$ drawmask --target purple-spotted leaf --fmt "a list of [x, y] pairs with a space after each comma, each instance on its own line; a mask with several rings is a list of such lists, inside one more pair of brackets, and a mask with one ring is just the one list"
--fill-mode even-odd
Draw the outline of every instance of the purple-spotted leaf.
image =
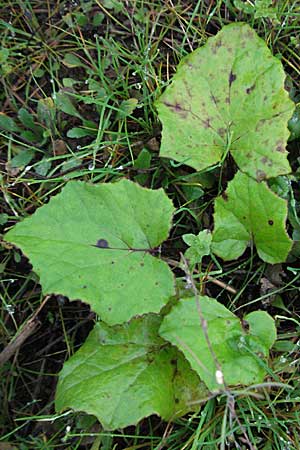
[[59, 381], [56, 394], [56, 410], [61, 411], [68, 408], [94, 415], [98, 418], [104, 428], [110, 430], [136, 424], [139, 420], [152, 414], [156, 414], [167, 420], [171, 420], [188, 412], [198, 410], [200, 401], [207, 396], [207, 391], [204, 385], [181, 353], [158, 336], [158, 329], [161, 321], [161, 317], [150, 314], [141, 318], [137, 318], [126, 324], [110, 327], [103, 323], [97, 323], [80, 350], [66, 362], [59, 376]]
[[162, 190], [148, 190], [125, 179], [115, 183], [93, 185], [81, 182], [69, 182], [60, 194], [52, 198], [49, 203], [38, 209], [35, 214], [18, 224], [5, 235], [5, 239], [19, 247], [29, 258], [34, 270], [39, 276], [44, 294], [56, 293], [64, 295], [73, 300], [79, 299], [90, 304], [92, 309], [105, 321], [111, 324], [121, 323], [136, 315], [159, 311], [174, 293], [174, 281], [172, 273], [168, 265], [153, 254], [155, 250], [168, 236], [174, 209], [172, 203]]
[[272, 55], [265, 43], [247, 24], [235, 23], [224, 27], [215, 37], [209, 38], [206, 44], [189, 55], [181, 62], [171, 84], [161, 96], [156, 104], [163, 127], [160, 155], [186, 164], [200, 171], [220, 161], [230, 151], [240, 169], [258, 180], [264, 179], [291, 172], [287, 158], [285, 148], [289, 133], [287, 124], [293, 113], [294, 105], [284, 88], [285, 75], [280, 61]]
[[[203, 330], [198, 306], [195, 297], [183, 298], [164, 319], [160, 329], [160, 335], [182, 351], [193, 368], [205, 383], [210, 391], [216, 391], [224, 387], [222, 380], [229, 386], [261, 383], [266, 375], [266, 358], [276, 338], [276, 327], [273, 319], [265, 311], [256, 311], [245, 316], [243, 321], [214, 299], [204, 296], [199, 296], [198, 300], [206, 328], [206, 334]], [[217, 373], [219, 369], [223, 375]]]
[[212, 251], [225, 260], [230, 260], [235, 259], [242, 255], [248, 245], [254, 244], [260, 257], [265, 261], [272, 264], [283, 262], [285, 261], [292, 246], [292, 242], [287, 233], [285, 227], [285, 223], [287, 216], [287, 201], [279, 197], [273, 192], [269, 188], [265, 182], [258, 182], [239, 171], [228, 185], [226, 192], [215, 200], [214, 228], [212, 244]]

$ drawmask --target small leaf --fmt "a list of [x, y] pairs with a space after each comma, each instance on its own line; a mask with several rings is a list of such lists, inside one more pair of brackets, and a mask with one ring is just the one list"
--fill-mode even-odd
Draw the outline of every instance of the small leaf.
[[1, 112], [0, 113], [0, 130], [3, 130], [11, 132], [16, 132], [20, 131], [20, 129], [12, 118]]
[[117, 113], [117, 119], [123, 119], [128, 116], [131, 115], [136, 108], [138, 103], [138, 100], [135, 98], [131, 98], [127, 100], [124, 100], [119, 107], [119, 109]]
[[75, 79], [71, 78], [64, 78], [62, 79], [63, 85], [64, 87], [68, 88], [72, 88], [74, 85], [75, 84], [79, 83], [79, 81]]
[[276, 338], [276, 329], [274, 321], [270, 315], [263, 311], [253, 311], [244, 317], [244, 319], [247, 323], [250, 328], [251, 332], [247, 337], [250, 338], [249, 346], [255, 351], [260, 351], [263, 355], [267, 357], [269, 350], [275, 342]]
[[31, 149], [20, 149], [19, 153], [12, 158], [9, 162], [8, 165], [9, 163], [10, 168], [19, 168], [27, 166], [32, 160], [33, 159], [35, 155], [35, 151]]
[[81, 67], [85, 67], [85, 65], [78, 56], [75, 55], [71, 53], [67, 53], [62, 61], [65, 66], [69, 68]]
[[44, 157], [39, 163], [35, 165], [34, 169], [37, 174], [41, 176], [46, 176], [51, 168], [51, 160], [46, 157]]
[[[49, 203], [37, 210], [34, 215], [18, 224], [5, 235], [5, 239], [19, 246], [30, 259], [34, 269], [38, 273], [44, 293], [56, 293], [67, 296], [72, 300], [79, 299], [90, 304], [93, 310], [99, 314], [102, 319], [111, 324], [125, 322], [135, 315], [159, 311], [174, 293], [174, 280], [171, 270], [166, 263], [150, 254], [152, 249], [156, 248], [167, 238], [174, 208], [171, 202], [162, 190], [147, 190], [125, 179], [117, 183], [94, 185], [81, 182], [69, 182], [60, 194], [52, 198]], [[96, 245], [99, 240], [105, 240], [108, 244], [108, 248], [100, 248]]]
[[115, 13], [117, 13], [121, 11], [124, 5], [123, 2], [122, 2], [118, 0], [103, 0], [103, 6], [107, 9], [113, 9]]
[[100, 25], [103, 21], [105, 17], [106, 16], [102, 13], [96, 13], [93, 18], [93, 26], [95, 26], [95, 27]]
[[37, 67], [33, 72], [34, 77], [36, 78], [40, 78], [44, 76], [45, 74], [45, 70], [41, 68]]
[[0, 213], [0, 225], [2, 225], [6, 224], [7, 220], [8, 222], [9, 216], [5, 213]]
[[20, 132], [20, 136], [24, 139], [30, 142], [37, 142], [37, 137], [34, 133], [34, 132], [29, 130], [25, 130], [25, 131]]
[[82, 118], [81, 114], [78, 112], [74, 104], [73, 103], [74, 99], [66, 92], [62, 91], [58, 91], [56, 95], [55, 103], [58, 109], [63, 112], [67, 114], [75, 117]]
[[158, 328], [160, 324], [160, 316], [149, 315], [120, 326], [110, 327], [103, 323], [97, 323], [84, 344], [77, 353], [66, 362], [60, 374], [55, 403], [57, 412], [70, 408], [97, 416], [105, 430], [110, 430], [136, 424], [139, 420], [152, 414], [158, 414], [165, 420], [172, 420], [191, 411], [196, 411], [200, 408], [198, 402], [206, 396], [207, 392], [203, 384], [182, 355], [177, 349], [169, 345], [158, 336]]
[[52, 98], [51, 97], [47, 97], [38, 100], [37, 113], [38, 119], [40, 123], [45, 124], [48, 129], [52, 130], [52, 128], [55, 128], [55, 120], [56, 110], [55, 105]]
[[256, 0], [255, 3], [255, 13], [254, 17], [255, 19], [260, 18], [267, 18], [275, 20], [279, 23], [277, 17], [277, 13], [276, 8], [271, 5], [273, 4], [272, 0]]
[[263, 179], [289, 173], [290, 169], [285, 148], [289, 134], [287, 123], [292, 115], [294, 106], [284, 88], [285, 75], [280, 61], [273, 56], [263, 40], [247, 24], [235, 23], [224, 27], [214, 38], [209, 38], [205, 46], [194, 51], [181, 62], [171, 84], [160, 97], [156, 105], [163, 125], [160, 156], [171, 158], [188, 165], [199, 171], [219, 162], [230, 151], [240, 169], [259, 181]]
[[238, 172], [229, 184], [225, 193], [216, 199], [214, 219], [215, 225], [213, 234], [212, 251], [225, 260], [230, 260], [235, 259], [243, 254], [248, 244], [252, 242], [255, 244], [258, 254], [263, 260], [272, 264], [280, 263], [285, 261], [292, 246], [292, 242], [289, 237], [285, 229], [285, 223], [287, 215], [287, 202], [272, 192], [264, 182], [259, 183], [242, 173]]
[[289, 140], [291, 141], [300, 138], [300, 106], [297, 106], [291, 118], [288, 123], [288, 126], [291, 133], [290, 136]]
[[212, 236], [209, 230], [202, 230], [197, 236], [193, 234], [186, 234], [182, 236], [184, 241], [190, 248], [185, 251], [185, 256], [189, 261], [190, 265], [195, 265], [193, 264], [201, 263], [203, 257], [210, 254], [211, 250], [210, 251]]
[[254, 8], [253, 5], [247, 3], [242, 0], [233, 0], [233, 3], [236, 8], [241, 11], [242, 11], [247, 14], [251, 14], [254, 12]]
[[18, 112], [18, 117], [24, 126], [34, 131], [35, 131], [37, 127], [35, 123], [34, 124], [34, 119], [32, 115], [24, 108], [20, 108], [20, 109]]
[[151, 158], [152, 160], [151, 153], [145, 148], [143, 148], [134, 162], [134, 168], [139, 169], [149, 169], [151, 165]]
[[86, 14], [80, 13], [74, 13], [74, 17], [78, 26], [84, 27], [88, 24], [88, 20], [89, 20]]
[[92, 136], [93, 137], [97, 135], [97, 130], [93, 129], [83, 128], [77, 127], [75, 127], [67, 131], [67, 137], [72, 138], [80, 138], [88, 136]]
[[106, 90], [101, 83], [93, 79], [90, 79], [88, 84], [89, 90], [94, 91], [96, 92], [97, 96], [98, 97], [103, 99], [107, 98], [107, 92]]
[[2, 47], [0, 49], [0, 63], [1, 65], [6, 63], [9, 58], [9, 56], [10, 52], [8, 48]]
[[[160, 335], [182, 351], [193, 368], [211, 391], [219, 390], [221, 386], [216, 380], [216, 372], [218, 368], [215, 362], [214, 355], [220, 365], [226, 385], [232, 386], [241, 384], [246, 385], [262, 382], [266, 373], [262, 361], [262, 356], [266, 357], [276, 338], [276, 331], [273, 319], [266, 312], [258, 311], [245, 316], [244, 327], [239, 318], [215, 300], [202, 295], [199, 299], [201, 309], [207, 328], [207, 333], [210, 344], [208, 345], [201, 323], [196, 301], [194, 297], [182, 299], [164, 319], [160, 329]], [[214, 353], [213, 357], [211, 348]]]
[[187, 201], [191, 202], [199, 199], [203, 197], [205, 193], [203, 189], [200, 187], [195, 185], [189, 184], [185, 184], [181, 186], [180, 186], [187, 200]]

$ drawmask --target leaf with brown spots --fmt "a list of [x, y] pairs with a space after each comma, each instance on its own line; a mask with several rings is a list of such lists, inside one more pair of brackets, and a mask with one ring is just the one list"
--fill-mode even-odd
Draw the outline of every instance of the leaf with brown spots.
[[70, 408], [96, 416], [107, 431], [136, 424], [139, 420], [152, 414], [159, 414], [166, 422], [190, 412], [199, 410], [201, 401], [208, 395], [207, 389], [181, 353], [174, 347], [164, 341], [158, 334], [161, 318], [150, 314], [143, 317], [134, 319], [129, 323], [112, 327], [107, 326], [104, 322], [97, 323], [80, 350], [66, 362], [60, 374], [55, 403], [57, 412]]
[[198, 49], [182, 60], [171, 84], [161, 96], [156, 104], [163, 127], [160, 155], [174, 159], [200, 171], [221, 161], [223, 155], [229, 150], [240, 169], [259, 181], [291, 172], [285, 148], [289, 134], [287, 123], [293, 113], [294, 106], [284, 88], [285, 75], [280, 61], [272, 55], [266, 44], [247, 24], [235, 23], [225, 27], [214, 37], [209, 39], [205, 46]]
[[256, 247], [259, 256], [265, 261], [272, 264], [280, 263], [285, 261], [291, 248], [292, 243], [285, 229], [285, 223], [287, 215], [287, 202], [270, 190], [265, 182], [260, 183], [245, 174], [238, 172], [232, 181], [230, 182], [226, 191], [226, 197], [222, 196], [218, 197], [215, 202], [215, 212], [214, 216], [215, 226], [213, 234], [212, 251], [225, 260], [230, 260], [235, 259], [242, 255], [249, 244], [253, 243]]

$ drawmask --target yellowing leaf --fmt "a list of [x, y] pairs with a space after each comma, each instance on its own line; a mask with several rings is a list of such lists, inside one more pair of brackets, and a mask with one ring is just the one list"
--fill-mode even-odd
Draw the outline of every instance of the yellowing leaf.
[[105, 429], [114, 429], [136, 424], [139, 420], [152, 414], [158, 414], [165, 420], [171, 420], [188, 412], [198, 410], [200, 401], [207, 395], [206, 389], [181, 353], [158, 336], [158, 329], [161, 320], [159, 316], [149, 315], [142, 318], [134, 319], [129, 323], [113, 327], [109, 327], [103, 323], [98, 323], [78, 352], [66, 362], [60, 374], [56, 397], [56, 410], [61, 411], [70, 408], [79, 411], [84, 411], [97, 417]]

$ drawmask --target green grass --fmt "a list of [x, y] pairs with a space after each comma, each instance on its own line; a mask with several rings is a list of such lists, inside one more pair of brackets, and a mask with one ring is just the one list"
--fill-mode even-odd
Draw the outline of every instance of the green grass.
[[[291, 94], [297, 102], [300, 98], [300, 2], [287, 0], [274, 3], [278, 18], [255, 17], [254, 2], [214, 1], [72, 1], [44, 2], [20, 0], [1, 2], [0, 97], [0, 160], [1, 176], [0, 221], [3, 231], [45, 203], [71, 178], [103, 183], [124, 176], [152, 188], [164, 187], [177, 208], [172, 235], [164, 250], [168, 258], [174, 259], [183, 246], [178, 236], [184, 233], [194, 233], [212, 224], [212, 201], [226, 182], [226, 172], [217, 169], [196, 175], [192, 169], [158, 157], [161, 129], [153, 104], [170, 80], [183, 56], [204, 43], [224, 25], [237, 20], [248, 22], [281, 60], [288, 75]], [[57, 375], [65, 360], [79, 348], [93, 325], [94, 318], [86, 305], [59, 297], [51, 297], [39, 314], [40, 327], [0, 369], [0, 449], [149, 449], [153, 450], [240, 449], [280, 450], [300, 449], [299, 303], [300, 273], [298, 256], [273, 269], [249, 252], [237, 261], [222, 264], [222, 273], [214, 262], [208, 261], [205, 267], [208, 275], [222, 282], [223, 287], [204, 278], [202, 288], [237, 313], [247, 313], [253, 309], [264, 308], [276, 319], [278, 339], [271, 353], [270, 372], [265, 384], [254, 389], [242, 389], [208, 399], [198, 414], [167, 424], [154, 417], [145, 420], [136, 427], [104, 434], [99, 424], [91, 417], [69, 412], [60, 415], [54, 414], [53, 403]], [[22, 329], [37, 310], [43, 299], [38, 281], [25, 257], [17, 250], [3, 243], [0, 253], [1, 290], [0, 344], [3, 349]], [[289, 143], [290, 159], [295, 179], [291, 186], [291, 214], [296, 221], [299, 210], [299, 140]], [[129, 99], [138, 99], [136, 110], [125, 103]], [[13, 119], [3, 127], [3, 115]], [[31, 119], [22, 117], [22, 109], [30, 114]], [[227, 285], [235, 289], [235, 295], [227, 289]], [[266, 278], [274, 285], [266, 287]], [[242, 6], [248, 4], [249, 14]]]

